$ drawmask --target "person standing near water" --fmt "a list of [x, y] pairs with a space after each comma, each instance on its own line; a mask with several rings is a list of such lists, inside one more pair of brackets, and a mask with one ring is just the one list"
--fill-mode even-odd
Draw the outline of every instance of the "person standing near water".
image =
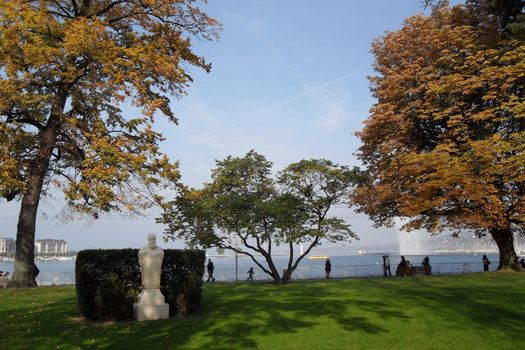
[[489, 271], [489, 266], [491, 263], [489, 259], [488, 259], [486, 255], [483, 255], [482, 261], [483, 263], [483, 267], [484, 271]]
[[325, 267], [326, 277], [327, 279], [330, 278], [331, 266], [331, 264], [330, 259], [327, 259], [325, 263]]
[[384, 255], [383, 258], [383, 263], [384, 277], [392, 277], [391, 271], [390, 260], [388, 255]]

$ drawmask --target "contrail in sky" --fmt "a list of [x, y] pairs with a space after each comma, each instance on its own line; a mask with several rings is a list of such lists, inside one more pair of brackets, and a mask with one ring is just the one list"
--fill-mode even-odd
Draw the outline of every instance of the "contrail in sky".
[[281, 102], [265, 108], [258, 111], [256, 114], [265, 114], [276, 109], [280, 108], [295, 102], [313, 94], [320, 91], [325, 89], [340, 82], [348, 79], [354, 76], [360, 72], [360, 70], [354, 71], [334, 79], [325, 82], [312, 87], [302, 92], [290, 97], [285, 100]]

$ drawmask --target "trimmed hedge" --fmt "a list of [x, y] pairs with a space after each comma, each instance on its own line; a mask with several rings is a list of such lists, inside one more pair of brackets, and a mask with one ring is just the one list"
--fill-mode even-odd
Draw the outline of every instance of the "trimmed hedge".
[[[77, 300], [80, 313], [88, 319], [93, 320], [120, 320], [133, 319], [133, 306], [140, 292], [141, 286], [141, 274], [138, 259], [138, 249], [121, 249], [117, 250], [82, 250], [77, 255], [75, 271]], [[161, 291], [170, 307], [170, 316], [179, 315], [195, 312], [200, 306], [203, 282], [205, 258], [205, 252], [197, 250], [183, 250], [165, 249], [161, 277]]]

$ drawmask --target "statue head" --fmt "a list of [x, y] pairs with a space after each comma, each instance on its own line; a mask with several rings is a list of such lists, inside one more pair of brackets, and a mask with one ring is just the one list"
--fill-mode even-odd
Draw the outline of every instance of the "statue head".
[[148, 244], [149, 248], [154, 249], [156, 248], [156, 235], [152, 233], [151, 232], [148, 236]]

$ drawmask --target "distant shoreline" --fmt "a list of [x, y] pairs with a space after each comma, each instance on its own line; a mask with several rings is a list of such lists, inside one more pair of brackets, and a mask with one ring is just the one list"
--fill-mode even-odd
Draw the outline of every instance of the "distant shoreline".
[[[76, 260], [77, 252], [71, 252], [56, 254], [36, 254], [35, 256], [35, 260], [40, 261], [65, 261]], [[0, 261], [14, 261], [14, 253], [0, 253]]]

